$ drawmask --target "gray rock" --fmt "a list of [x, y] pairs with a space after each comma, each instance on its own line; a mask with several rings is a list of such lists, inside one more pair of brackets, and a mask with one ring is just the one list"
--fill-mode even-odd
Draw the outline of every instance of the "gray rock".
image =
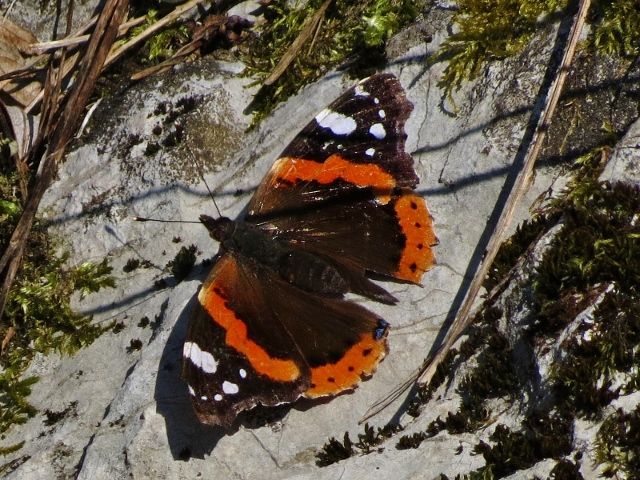
[[[166, 266], [182, 245], [197, 244], [199, 261], [213, 256], [217, 248], [201, 225], [133, 222], [134, 215], [171, 220], [196, 220], [199, 214], [216, 212], [194, 165], [200, 164], [221, 212], [233, 218], [241, 214], [252, 192], [278, 154], [301, 127], [352, 83], [341, 75], [333, 72], [276, 109], [256, 130], [245, 134], [250, 118], [242, 114], [256, 89], [246, 88], [250, 81], [236, 75], [243, 66], [204, 60], [148, 80], [99, 106], [88, 134], [71, 150], [56, 182], [42, 203], [41, 215], [50, 221], [74, 262], [110, 258], [118, 287], [77, 302], [77, 308], [102, 323], [116, 318], [126, 326], [121, 333], [108, 333], [72, 358], [40, 357], [27, 373], [41, 376], [30, 399], [38, 409], [58, 411], [71, 407], [64, 419], [49, 427], [40, 415], [7, 434], [7, 443], [27, 439], [25, 447], [7, 459], [29, 458], [7, 475], [10, 479], [77, 478], [315, 478], [432, 478], [443, 472], [451, 478], [482, 466], [485, 460], [471, 451], [478, 435], [449, 436], [443, 433], [422, 443], [418, 450], [398, 451], [391, 444], [369, 456], [356, 456], [319, 470], [316, 454], [328, 438], [361, 431], [358, 421], [373, 403], [409, 379], [442, 336], [442, 325], [451, 309], [460, 303], [461, 286], [469, 282], [495, 222], [496, 204], [504, 201], [501, 191], [507, 177], [513, 178], [512, 158], [521, 139], [549, 51], [548, 33], [535, 39], [535, 58], [526, 53], [492, 66], [485, 77], [464, 86], [454, 94], [458, 115], [437, 85], [443, 66], [425, 67], [425, 58], [436, 50], [446, 31], [438, 30], [429, 45], [418, 42], [401, 52], [396, 41], [388, 70], [398, 76], [415, 108], [407, 126], [407, 151], [412, 152], [421, 182], [417, 191], [426, 197], [441, 245], [435, 248], [438, 265], [423, 278], [423, 287], [385, 284], [401, 302], [393, 307], [357, 300], [391, 322], [390, 353], [374, 376], [352, 393], [317, 402], [300, 402], [279, 411], [280, 418], [263, 426], [243, 425], [231, 432], [199, 424], [191, 408], [186, 385], [180, 379], [180, 357], [190, 306], [207, 269], [199, 266], [183, 283], [158, 290], [153, 283], [169, 276]], [[426, 423], [457, 408], [456, 382], [445, 388], [418, 421], [403, 417], [405, 394], [370, 422], [377, 425], [402, 418], [406, 435], [423, 430]], [[526, 218], [532, 202], [553, 183], [553, 170], [540, 171], [515, 221]], [[174, 111], [185, 135], [177, 146], [167, 145], [174, 123], [163, 123]], [[510, 478], [546, 476], [554, 464], [547, 460]], [[126, 274], [122, 269], [132, 257], [149, 265]], [[140, 351], [129, 348], [132, 339], [143, 341]], [[137, 326], [144, 316], [151, 320], [151, 328]]]

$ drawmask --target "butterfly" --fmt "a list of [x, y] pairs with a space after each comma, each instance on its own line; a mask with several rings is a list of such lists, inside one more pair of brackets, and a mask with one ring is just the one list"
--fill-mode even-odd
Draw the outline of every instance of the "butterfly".
[[375, 313], [344, 297], [349, 292], [389, 305], [398, 301], [384, 288], [371, 281], [372, 277], [419, 284], [424, 273], [435, 263], [432, 247], [437, 243], [430, 214], [423, 198], [412, 191], [419, 182], [411, 156], [405, 152], [405, 124], [413, 108], [397, 78], [391, 74], [377, 74], [359, 82], [317, 115], [284, 150], [259, 185], [242, 220], [201, 215], [200, 220], [220, 246], [216, 261], [202, 286], [190, 318], [183, 350], [182, 378], [187, 382], [192, 404], [201, 423], [230, 427], [239, 413], [257, 405], [272, 406], [293, 402], [301, 397], [312, 398], [334, 395], [354, 388], [364, 378], [373, 374], [387, 353], [389, 324]]

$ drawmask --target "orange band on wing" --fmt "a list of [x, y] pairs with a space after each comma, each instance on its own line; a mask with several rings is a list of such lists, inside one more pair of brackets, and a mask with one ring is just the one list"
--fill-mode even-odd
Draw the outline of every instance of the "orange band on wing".
[[[225, 343], [244, 355], [258, 373], [266, 376], [273, 381], [289, 382], [297, 380], [301, 374], [300, 370], [294, 361], [277, 359], [272, 357], [262, 348], [247, 337], [247, 326], [235, 316], [235, 313], [226, 306], [226, 300], [215, 290], [223, 288], [214, 282], [202, 288], [199, 295], [200, 302], [215, 322], [226, 330]], [[236, 267], [230, 260], [223, 266], [227, 268]], [[236, 273], [223, 271], [218, 273], [223, 276]]]
[[383, 359], [387, 351], [385, 338], [375, 340], [371, 334], [365, 334], [361, 336], [361, 341], [349, 349], [341, 360], [334, 364], [329, 364], [311, 369], [311, 388], [304, 393], [304, 397], [311, 398], [328, 395], [333, 395], [354, 387], [361, 379], [361, 375], [370, 375], [374, 373], [379, 362]]
[[322, 184], [327, 184], [339, 179], [363, 187], [372, 187], [382, 189], [392, 189], [397, 185], [393, 176], [375, 164], [360, 164], [349, 162], [335, 153], [321, 163], [303, 159], [286, 157], [279, 159], [273, 167], [276, 182], [291, 183], [298, 181], [316, 181]]
[[399, 223], [406, 238], [406, 243], [396, 276], [398, 278], [411, 281], [415, 283], [419, 283], [424, 272], [430, 269], [436, 261], [431, 246], [437, 243], [432, 224], [433, 222], [423, 198], [414, 194], [406, 194], [398, 198], [395, 206], [395, 210], [399, 219]]

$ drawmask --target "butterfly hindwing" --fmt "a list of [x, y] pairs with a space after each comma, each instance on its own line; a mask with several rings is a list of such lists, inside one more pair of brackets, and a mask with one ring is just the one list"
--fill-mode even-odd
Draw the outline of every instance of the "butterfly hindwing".
[[193, 405], [202, 422], [229, 426], [239, 412], [259, 404], [270, 406], [292, 402], [301, 396], [314, 397], [335, 394], [355, 386], [363, 375], [371, 375], [387, 350], [386, 341], [387, 323], [358, 304], [337, 298], [328, 298], [295, 288], [263, 267], [225, 254], [218, 262], [203, 285], [191, 318], [184, 346], [183, 378], [187, 381]]

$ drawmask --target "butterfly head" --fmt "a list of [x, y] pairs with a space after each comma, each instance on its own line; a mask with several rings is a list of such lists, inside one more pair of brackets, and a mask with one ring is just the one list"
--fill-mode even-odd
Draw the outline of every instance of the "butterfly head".
[[224, 238], [229, 238], [235, 227], [235, 222], [226, 217], [215, 218], [202, 214], [199, 218], [202, 223], [207, 229], [211, 237], [218, 242], [222, 242]]

